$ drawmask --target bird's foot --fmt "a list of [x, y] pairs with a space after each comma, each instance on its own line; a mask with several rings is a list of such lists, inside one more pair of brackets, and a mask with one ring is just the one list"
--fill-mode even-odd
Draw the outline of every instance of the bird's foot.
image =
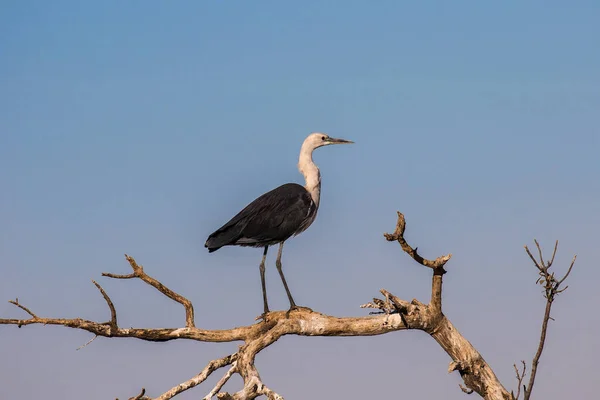
[[268, 322], [268, 316], [270, 312], [270, 311], [267, 310], [260, 315], [255, 318], [256, 321], [262, 320], [264, 322]]
[[294, 305], [290, 307], [286, 313], [286, 318], [289, 318], [290, 313], [294, 311], [302, 311], [313, 312], [313, 310], [311, 308], [302, 306]]

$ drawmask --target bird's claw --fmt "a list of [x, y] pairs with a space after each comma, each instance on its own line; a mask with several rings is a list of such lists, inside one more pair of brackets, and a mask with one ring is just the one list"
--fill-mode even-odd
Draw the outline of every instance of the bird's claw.
[[290, 313], [293, 311], [301, 311], [303, 310], [309, 312], [313, 312], [312, 308], [301, 306], [294, 305], [290, 307], [286, 313], [286, 318], [289, 318]]
[[269, 311], [265, 311], [267, 312], [264, 312], [260, 315], [255, 318], [256, 321], [262, 320], [263, 322], [267, 322], [268, 318]]

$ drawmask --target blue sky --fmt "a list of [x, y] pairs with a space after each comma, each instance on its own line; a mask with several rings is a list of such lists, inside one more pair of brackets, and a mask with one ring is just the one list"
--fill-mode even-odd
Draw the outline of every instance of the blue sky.
[[[548, 251], [560, 239], [556, 269], [565, 269], [574, 253], [579, 257], [568, 291], [557, 300], [535, 394], [538, 398], [593, 397], [596, 372], [594, 354], [600, 354], [595, 334], [600, 328], [597, 253], [600, 218], [600, 51], [600, 5], [591, 1], [413, 3], [396, 1], [364, 2], [288, 2], [31, 1], [0, 4], [0, 261], [0, 298], [18, 298], [40, 315], [107, 320], [108, 310], [90, 280], [98, 279], [116, 303], [123, 326], [181, 326], [183, 310], [139, 282], [107, 281], [100, 272], [128, 272], [122, 253], [132, 254], [151, 274], [195, 302], [198, 326], [220, 329], [250, 323], [262, 310], [258, 266], [261, 250], [227, 248], [209, 255], [203, 246], [206, 236], [258, 195], [286, 181], [303, 182], [295, 167], [301, 142], [313, 130], [356, 141], [355, 145], [318, 149], [314, 156], [324, 179], [319, 217], [308, 231], [286, 244], [283, 263], [296, 302], [332, 315], [366, 315], [358, 306], [370, 300], [383, 287], [403, 298], [428, 299], [429, 275], [381, 235], [394, 229], [396, 209], [406, 214], [409, 241], [430, 257], [453, 252], [445, 280], [444, 305], [447, 316], [481, 352], [507, 387], [514, 388], [512, 363], [534, 356], [543, 304], [535, 273], [522, 247], [537, 238]], [[54, 327], [0, 327], [0, 398], [52, 397], [101, 399], [132, 396], [143, 386], [154, 396], [197, 373], [209, 360], [233, 352], [237, 344], [155, 343], [101, 339], [75, 352], [91, 335]], [[291, 399], [334, 397], [360, 399], [401, 390], [402, 397], [462, 399], [458, 375], [445, 372], [450, 358], [422, 332], [401, 332], [374, 338], [284, 338], [258, 356], [257, 363], [266, 384]], [[271, 308], [284, 309], [288, 304], [270, 253], [267, 280]], [[17, 317], [23, 314], [5, 302], [0, 304], [0, 315]], [[179, 398], [200, 398], [210, 389], [199, 388]]]

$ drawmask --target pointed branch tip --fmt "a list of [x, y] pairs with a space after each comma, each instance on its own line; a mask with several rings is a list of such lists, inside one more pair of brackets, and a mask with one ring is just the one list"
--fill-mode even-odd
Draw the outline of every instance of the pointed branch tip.
[[403, 251], [405, 252], [418, 263], [429, 268], [443, 270], [444, 264], [450, 259], [452, 255], [441, 256], [432, 261], [424, 258], [418, 253], [418, 247], [413, 248], [405, 241], [404, 235], [406, 227], [406, 223], [404, 215], [399, 211], [397, 211], [398, 218], [395, 230], [392, 234], [388, 233], [384, 233], [384, 236], [387, 241], [398, 241]]
[[38, 319], [38, 316], [31, 311], [31, 310], [24, 306], [20, 304], [18, 298], [17, 298], [13, 301], [14, 300], [9, 300], [9, 304], [10, 303], [16, 306], [24, 311], [28, 314], [34, 319]]

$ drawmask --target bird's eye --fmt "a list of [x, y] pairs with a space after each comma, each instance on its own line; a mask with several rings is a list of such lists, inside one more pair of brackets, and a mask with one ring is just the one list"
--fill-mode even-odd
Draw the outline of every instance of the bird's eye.
[[324, 141], [326, 138], [327, 137], [323, 136], [320, 138]]

